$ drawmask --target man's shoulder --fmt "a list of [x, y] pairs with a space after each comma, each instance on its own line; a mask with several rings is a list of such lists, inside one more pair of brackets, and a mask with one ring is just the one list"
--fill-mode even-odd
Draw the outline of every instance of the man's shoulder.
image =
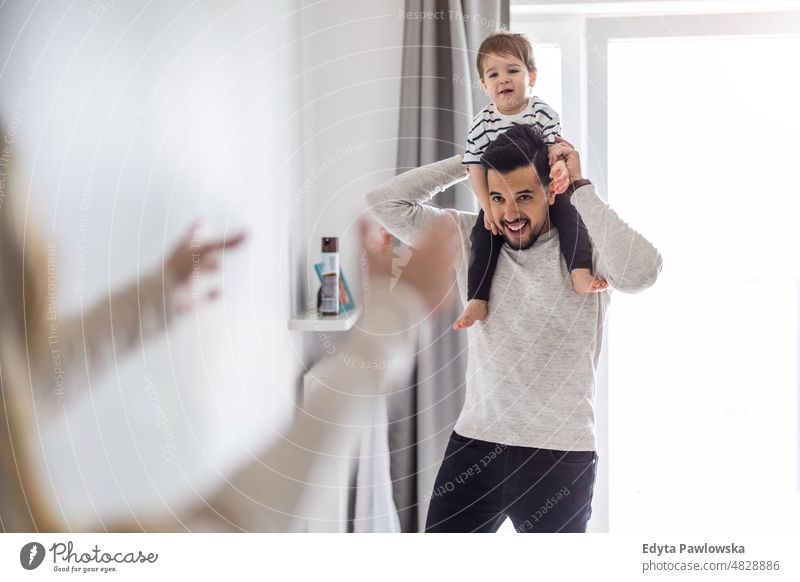
[[470, 237], [471, 231], [477, 219], [478, 214], [476, 212], [466, 211], [451, 208], [443, 209], [443, 210], [448, 216], [452, 218], [458, 227], [461, 238], [465, 241], [468, 246], [470, 243]]
[[470, 227], [474, 224], [477, 219], [478, 213], [470, 211], [460, 210], [452, 208], [441, 209], [454, 219], [458, 225], [470, 225]]

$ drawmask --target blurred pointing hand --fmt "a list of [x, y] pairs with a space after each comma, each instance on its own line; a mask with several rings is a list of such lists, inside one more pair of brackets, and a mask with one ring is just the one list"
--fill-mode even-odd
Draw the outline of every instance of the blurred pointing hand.
[[[172, 251], [165, 263], [165, 272], [180, 286], [188, 284], [194, 273], [209, 273], [217, 271], [220, 266], [220, 256], [222, 252], [239, 247], [246, 237], [246, 233], [242, 231], [222, 239], [205, 242], [200, 241], [198, 233], [198, 224], [194, 223]], [[215, 299], [219, 294], [218, 289], [213, 288], [205, 293], [205, 299]]]
[[369, 227], [365, 222], [361, 222], [362, 247], [366, 253], [370, 276], [382, 275], [390, 279], [396, 277], [412, 286], [423, 298], [431, 310], [437, 310], [448, 304], [453, 297], [454, 275], [454, 266], [457, 255], [456, 236], [457, 230], [452, 218], [442, 217], [435, 222], [430, 231], [414, 243], [413, 248], [406, 248], [406, 252], [410, 255], [407, 262], [396, 256], [391, 246], [391, 235], [385, 234], [381, 243], [375, 244], [370, 241], [368, 235]]

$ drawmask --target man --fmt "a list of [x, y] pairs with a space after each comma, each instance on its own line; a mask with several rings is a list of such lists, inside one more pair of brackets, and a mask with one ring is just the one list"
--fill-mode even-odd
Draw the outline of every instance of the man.
[[[603, 327], [612, 291], [580, 296], [572, 290], [569, 272], [560, 252], [558, 233], [550, 224], [548, 208], [556, 198], [548, 193], [549, 177], [548, 149], [536, 128], [519, 125], [509, 130], [487, 149], [483, 158], [495, 220], [502, 225], [505, 241], [494, 276], [488, 318], [469, 329], [469, 350], [465, 404], [450, 439], [433, 491], [425, 530], [431, 532], [494, 532], [508, 515], [518, 532], [585, 532], [589, 518], [597, 463], [594, 410], [594, 378], [602, 345]], [[592, 243], [596, 276], [604, 278], [613, 289], [635, 293], [653, 285], [661, 269], [661, 257], [652, 244], [625, 223], [601, 200], [591, 182], [583, 178], [578, 153], [563, 139], [550, 151], [550, 159], [565, 158], [572, 186], [566, 193], [587, 227]], [[423, 205], [437, 193], [466, 178], [458, 156], [398, 175], [366, 196], [371, 211], [390, 233], [410, 244], [444, 214], [457, 224], [461, 255], [456, 273], [461, 297], [466, 296], [470, 232], [475, 221], [475, 214]]]

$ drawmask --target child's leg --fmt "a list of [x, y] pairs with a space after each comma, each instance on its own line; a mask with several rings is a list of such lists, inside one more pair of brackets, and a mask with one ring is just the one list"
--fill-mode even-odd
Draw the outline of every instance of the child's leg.
[[550, 208], [550, 219], [559, 232], [561, 250], [571, 275], [576, 292], [585, 293], [600, 291], [606, 288], [606, 283], [593, 277], [592, 248], [588, 232], [577, 210], [565, 196], [557, 195], [554, 203]]
[[454, 325], [454, 329], [459, 329], [470, 326], [476, 321], [484, 319], [488, 313], [487, 304], [490, 292], [491, 284], [500, 250], [505, 238], [501, 235], [494, 236], [484, 225], [484, 213], [481, 209], [471, 233], [471, 249], [468, 273], [468, 304], [464, 311]]
[[500, 250], [505, 238], [501, 235], [494, 236], [484, 225], [484, 212], [480, 210], [475, 224], [470, 235], [471, 249], [468, 273], [468, 300], [476, 299], [485, 301], [489, 299], [491, 284]]

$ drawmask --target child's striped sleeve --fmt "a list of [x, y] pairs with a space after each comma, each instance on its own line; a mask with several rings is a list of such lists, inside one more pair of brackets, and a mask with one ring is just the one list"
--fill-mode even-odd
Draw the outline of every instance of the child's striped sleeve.
[[468, 133], [466, 146], [462, 162], [463, 165], [469, 165], [480, 164], [482, 156], [490, 142], [486, 132], [486, 127], [484, 121], [483, 110], [475, 118]]
[[549, 145], [555, 144], [555, 137], [561, 135], [561, 131], [560, 118], [557, 112], [547, 104], [537, 98], [533, 105], [535, 118], [534, 124], [541, 129], [542, 135], [545, 141]]

